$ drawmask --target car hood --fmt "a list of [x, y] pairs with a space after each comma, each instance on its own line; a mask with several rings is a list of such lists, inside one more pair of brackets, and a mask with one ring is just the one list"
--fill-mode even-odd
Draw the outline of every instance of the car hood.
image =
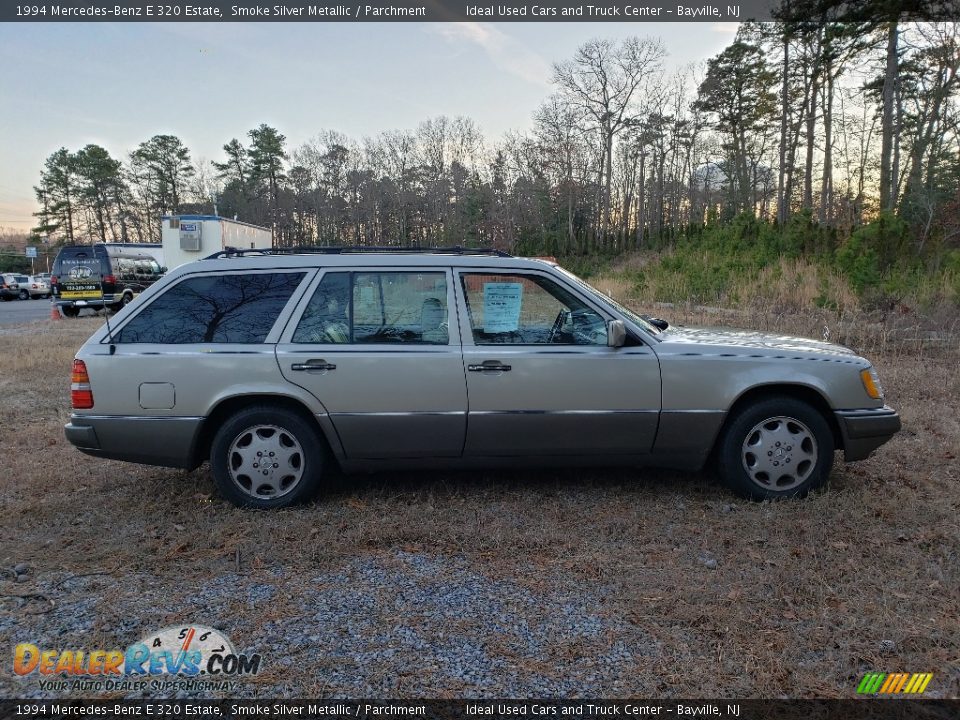
[[695, 346], [738, 348], [746, 350], [763, 350], [772, 355], [788, 352], [798, 352], [831, 355], [856, 356], [853, 351], [841, 345], [805, 338], [752, 331], [722, 328], [671, 327], [661, 335], [662, 343], [668, 346], [676, 345], [679, 352], [691, 352]]

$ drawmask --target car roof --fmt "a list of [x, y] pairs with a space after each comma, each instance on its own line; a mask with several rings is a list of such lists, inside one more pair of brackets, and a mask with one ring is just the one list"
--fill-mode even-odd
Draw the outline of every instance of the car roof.
[[479, 254], [423, 251], [419, 252], [318, 252], [298, 253], [294, 251], [280, 254], [247, 252], [239, 255], [217, 253], [220, 257], [213, 256], [178, 267], [174, 273], [178, 274], [208, 271], [237, 270], [357, 267], [364, 268], [397, 267], [444, 267], [483, 268], [542, 269], [556, 264], [545, 260], [489, 253]]

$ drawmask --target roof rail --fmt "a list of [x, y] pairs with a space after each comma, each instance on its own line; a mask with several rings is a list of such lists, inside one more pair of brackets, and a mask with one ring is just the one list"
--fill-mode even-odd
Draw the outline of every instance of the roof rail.
[[236, 257], [242, 257], [248, 255], [280, 255], [373, 253], [426, 254], [481, 255], [490, 255], [498, 257], [512, 257], [509, 253], [491, 248], [469, 248], [461, 246], [439, 247], [371, 246], [303, 246], [293, 247], [248, 249], [229, 247], [208, 256], [202, 259], [212, 259]]

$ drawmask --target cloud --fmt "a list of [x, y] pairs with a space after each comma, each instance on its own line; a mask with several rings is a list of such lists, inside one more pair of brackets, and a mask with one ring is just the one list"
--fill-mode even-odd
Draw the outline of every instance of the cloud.
[[719, 22], [712, 25], [710, 29], [712, 32], [734, 34], [738, 31], [740, 23], [736, 22]]
[[440, 24], [430, 27], [430, 31], [438, 34], [450, 43], [466, 42], [481, 47], [495, 66], [532, 84], [545, 87], [549, 86], [552, 71], [550, 63], [517, 40], [488, 23], [457, 22]]

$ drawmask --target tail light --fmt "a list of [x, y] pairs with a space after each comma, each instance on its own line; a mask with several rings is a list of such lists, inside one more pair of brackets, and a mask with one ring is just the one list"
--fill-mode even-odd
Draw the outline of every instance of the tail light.
[[73, 409], [90, 409], [94, 407], [94, 402], [88, 373], [84, 362], [80, 360], [75, 359], [73, 363], [71, 385], [71, 396]]
[[103, 277], [103, 282], [109, 284], [116, 284], [116, 276], [114, 275], [107, 275]]
[[51, 276], [50, 280], [50, 284], [52, 285], [57, 283], [58, 281], [58, 276]]

